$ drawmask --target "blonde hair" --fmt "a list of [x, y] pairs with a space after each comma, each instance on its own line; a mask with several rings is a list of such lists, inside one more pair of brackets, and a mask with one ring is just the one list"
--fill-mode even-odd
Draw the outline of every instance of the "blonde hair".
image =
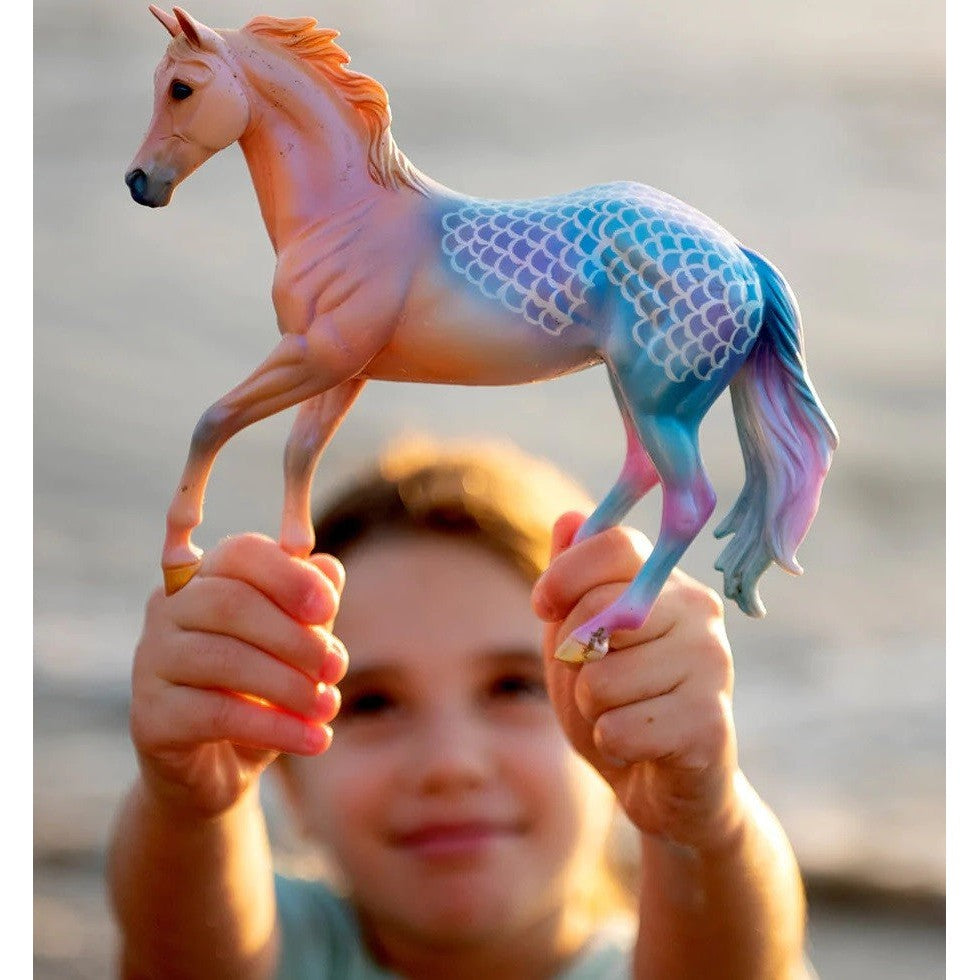
[[[505, 560], [530, 585], [544, 572], [550, 561], [552, 528], [557, 517], [570, 510], [589, 511], [594, 505], [584, 489], [546, 460], [527, 454], [511, 444], [498, 441], [439, 442], [417, 436], [392, 446], [326, 505], [316, 522], [316, 550], [342, 558], [361, 544], [401, 533], [436, 533], [462, 538], [484, 547]], [[591, 865], [588, 877], [577, 890], [576, 904], [591, 922], [596, 923], [611, 915], [625, 913], [634, 906], [628, 882], [631, 857], [624, 848], [623, 827], [614, 822], [601, 860]]]
[[550, 463], [501, 441], [436, 442], [425, 437], [414, 437], [395, 444], [325, 507], [316, 523], [316, 549], [341, 557], [362, 539], [399, 530], [440, 532], [468, 538], [498, 553], [531, 583], [549, 566], [552, 528], [557, 517], [570, 510], [591, 510], [593, 502], [581, 487]]

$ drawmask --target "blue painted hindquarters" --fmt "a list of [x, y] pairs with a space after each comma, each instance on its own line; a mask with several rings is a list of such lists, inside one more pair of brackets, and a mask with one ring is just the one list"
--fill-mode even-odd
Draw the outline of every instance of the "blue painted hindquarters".
[[734, 238], [712, 220], [672, 196], [637, 183], [622, 182], [597, 186], [551, 198], [527, 201], [487, 201], [469, 198], [454, 203], [442, 214], [442, 251], [451, 270], [483, 295], [548, 334], [559, 337], [572, 324], [598, 327], [600, 345], [613, 327], [593, 322], [608, 296], [619, 300], [616, 321], [625, 324], [635, 344], [673, 382], [704, 381], [717, 375], [733, 355], [737, 360], [749, 349], [761, 326], [761, 298], [758, 276]]

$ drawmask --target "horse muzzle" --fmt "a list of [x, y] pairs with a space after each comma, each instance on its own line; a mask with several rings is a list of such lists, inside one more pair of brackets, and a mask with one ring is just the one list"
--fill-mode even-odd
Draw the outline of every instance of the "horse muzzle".
[[124, 179], [134, 201], [142, 205], [150, 207], [162, 207], [168, 204], [172, 195], [174, 184], [172, 180], [162, 181], [151, 178], [146, 172], [139, 168], [135, 168], [127, 172]]

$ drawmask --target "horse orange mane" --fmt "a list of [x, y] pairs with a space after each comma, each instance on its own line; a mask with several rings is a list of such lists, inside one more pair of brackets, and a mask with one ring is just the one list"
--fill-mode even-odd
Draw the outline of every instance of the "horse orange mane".
[[398, 148], [390, 131], [391, 115], [387, 92], [374, 78], [347, 68], [351, 57], [334, 41], [340, 34], [335, 30], [317, 27], [316, 18], [284, 19], [258, 15], [243, 28], [255, 36], [271, 40], [314, 67], [338, 88], [363, 121], [369, 135], [368, 168], [371, 178], [385, 188], [396, 189], [399, 183], [424, 193], [425, 189], [418, 171]]

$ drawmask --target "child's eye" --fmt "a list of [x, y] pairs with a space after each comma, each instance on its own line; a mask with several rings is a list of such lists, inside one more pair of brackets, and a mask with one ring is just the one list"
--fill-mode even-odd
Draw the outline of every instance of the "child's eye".
[[507, 674], [495, 679], [492, 683], [490, 689], [491, 696], [505, 698], [520, 698], [525, 697], [542, 698], [547, 696], [545, 686], [542, 680], [535, 676], [516, 674]]
[[377, 716], [395, 707], [395, 701], [391, 696], [382, 691], [367, 690], [349, 695], [342, 695], [341, 715], [351, 717], [368, 717]]

